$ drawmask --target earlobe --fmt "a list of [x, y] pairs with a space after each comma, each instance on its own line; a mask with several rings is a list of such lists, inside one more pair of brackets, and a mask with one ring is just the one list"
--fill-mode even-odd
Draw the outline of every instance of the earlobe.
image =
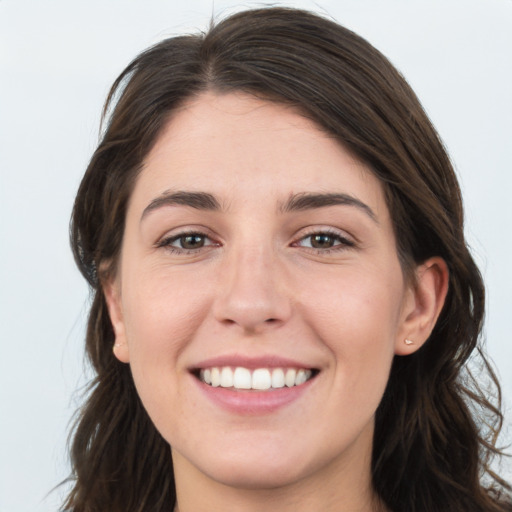
[[104, 284], [103, 289], [111, 322], [115, 336], [115, 342], [112, 348], [115, 356], [118, 360], [124, 363], [128, 363], [130, 359], [129, 356], [129, 349], [127, 343], [121, 301], [121, 296], [118, 283], [114, 280]]
[[415, 282], [408, 291], [408, 297], [406, 298], [402, 323], [395, 347], [395, 355], [408, 355], [419, 349], [428, 339], [435, 325], [444, 305], [448, 289], [449, 272], [445, 261], [439, 257], [434, 257], [429, 259], [416, 269], [416, 278]]

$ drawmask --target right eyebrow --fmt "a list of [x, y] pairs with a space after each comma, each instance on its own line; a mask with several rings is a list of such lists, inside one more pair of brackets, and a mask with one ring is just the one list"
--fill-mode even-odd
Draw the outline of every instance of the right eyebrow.
[[155, 198], [146, 206], [141, 216], [141, 222], [151, 212], [165, 206], [172, 206], [179, 205], [186, 206], [201, 210], [219, 211], [222, 208], [216, 198], [211, 194], [203, 192], [179, 191], [169, 192], [171, 191], [167, 191]]

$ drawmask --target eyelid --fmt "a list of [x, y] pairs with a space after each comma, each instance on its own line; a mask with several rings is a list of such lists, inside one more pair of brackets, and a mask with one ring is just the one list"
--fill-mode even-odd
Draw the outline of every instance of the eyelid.
[[210, 229], [203, 225], [197, 224], [183, 224], [164, 230], [162, 235], [160, 235], [155, 243], [156, 246], [160, 241], [172, 238], [179, 238], [180, 236], [184, 236], [192, 234], [196, 234], [205, 236], [214, 239], [218, 238], [216, 234]]
[[[209, 248], [209, 247], [222, 245], [221, 244], [216, 236], [208, 229], [202, 226], [188, 226], [184, 227], [179, 227], [169, 231], [159, 238], [154, 245], [155, 248], [161, 248], [166, 249], [172, 252], [179, 253], [188, 254]], [[197, 235], [205, 238], [212, 242], [200, 247], [193, 249], [188, 249], [172, 246], [171, 244], [183, 237], [189, 236], [192, 235]]]
[[[188, 254], [208, 249], [209, 248], [224, 245], [219, 241], [219, 237], [212, 233], [211, 230], [203, 226], [183, 226], [171, 230], [157, 240], [153, 247], [166, 249], [176, 253]], [[357, 246], [358, 242], [354, 237], [343, 230], [329, 226], [309, 226], [301, 229], [290, 246], [300, 247], [320, 253], [326, 253], [333, 251], [345, 250]], [[332, 237], [338, 239], [339, 243], [330, 248], [319, 248], [309, 247], [301, 245], [302, 241], [314, 235], [327, 235]], [[173, 246], [172, 243], [182, 238], [191, 235], [197, 235], [209, 240], [209, 243], [194, 249], [187, 249]]]
[[[341, 250], [356, 246], [357, 242], [354, 237], [350, 235], [345, 231], [328, 226], [312, 226], [307, 228], [306, 228], [299, 233], [292, 244], [294, 246], [298, 246], [307, 249], [311, 249], [315, 251], [322, 252]], [[328, 235], [341, 241], [342, 242], [330, 248], [325, 248], [325, 249], [302, 246], [298, 244], [305, 239], [314, 235]]]

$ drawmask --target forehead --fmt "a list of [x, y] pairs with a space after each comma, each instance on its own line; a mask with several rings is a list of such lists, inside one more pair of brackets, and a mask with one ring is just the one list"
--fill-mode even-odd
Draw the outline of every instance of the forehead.
[[185, 104], [173, 114], [147, 157], [135, 188], [134, 195], [150, 200], [152, 196], [172, 190], [206, 191], [229, 202], [244, 201], [259, 196], [283, 202], [292, 194], [307, 192], [331, 192], [350, 193], [371, 204], [376, 211], [385, 207], [382, 186], [368, 167], [354, 156], [339, 142], [293, 108], [245, 94], [224, 94], [204, 93]]

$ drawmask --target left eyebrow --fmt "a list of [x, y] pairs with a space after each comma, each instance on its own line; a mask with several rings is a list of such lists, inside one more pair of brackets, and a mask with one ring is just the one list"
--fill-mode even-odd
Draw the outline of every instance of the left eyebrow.
[[291, 196], [280, 208], [283, 213], [295, 211], [299, 211], [327, 207], [337, 205], [344, 205], [356, 207], [370, 217], [374, 222], [378, 223], [376, 215], [370, 207], [360, 200], [350, 195], [342, 193], [299, 193]]

